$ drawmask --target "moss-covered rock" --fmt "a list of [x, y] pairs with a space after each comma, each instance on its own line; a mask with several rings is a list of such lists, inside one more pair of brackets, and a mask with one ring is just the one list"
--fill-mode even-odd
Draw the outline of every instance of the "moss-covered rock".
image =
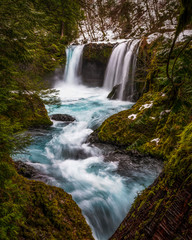
[[[157, 51], [158, 47], [156, 45], [151, 46], [152, 50], [159, 54], [159, 58], [151, 56], [151, 63], [147, 72], [146, 85], [150, 86], [142, 96], [131, 109], [123, 111], [108, 118], [95, 132], [100, 141], [112, 144], [123, 146], [128, 150], [133, 149], [139, 150], [141, 152], [146, 153], [165, 158], [168, 158], [171, 152], [177, 147], [178, 137], [181, 133], [186, 125], [191, 121], [192, 106], [191, 91], [191, 77], [189, 76], [179, 88], [176, 95], [172, 88], [171, 83], [166, 80], [166, 63], [164, 63], [164, 55], [161, 55], [161, 50]], [[187, 57], [191, 50], [190, 46], [186, 51]], [[178, 74], [183, 71], [182, 68], [178, 68]], [[183, 57], [179, 62], [183, 61], [182, 65], [186, 61]], [[187, 71], [190, 73], [191, 69], [190, 66]], [[152, 74], [155, 70], [156, 74]]]
[[35, 127], [47, 127], [53, 124], [49, 117], [47, 111], [43, 102], [38, 95], [34, 94], [26, 94], [22, 96], [21, 100], [19, 100], [17, 106], [13, 105], [13, 108], [10, 107], [8, 115], [9, 116], [7, 117], [13, 121], [21, 122], [20, 123], [23, 128]]
[[0, 239], [4, 240], [13, 239], [62, 239], [93, 239], [90, 228], [88, 226], [82, 214], [80, 209], [69, 194], [65, 193], [62, 189], [44, 184], [44, 183], [36, 181], [28, 180], [17, 174], [11, 159], [7, 158], [0, 162], [0, 180], [1, 185], [0, 202]]
[[112, 49], [114, 46], [114, 44], [105, 44], [89, 43], [91, 44], [86, 44], [84, 48], [83, 56], [84, 60], [92, 61], [96, 61], [105, 64], [107, 64], [108, 61], [112, 51]]
[[185, 128], [179, 137], [178, 148], [173, 153], [171, 158], [166, 163], [163, 171], [157, 180], [147, 189], [140, 194], [134, 203], [129, 213], [111, 239], [137, 239], [141, 240], [154, 239], [191, 239], [192, 233], [192, 212], [191, 208], [192, 198], [192, 192], [191, 194], [192, 185], [192, 122], [185, 127]]

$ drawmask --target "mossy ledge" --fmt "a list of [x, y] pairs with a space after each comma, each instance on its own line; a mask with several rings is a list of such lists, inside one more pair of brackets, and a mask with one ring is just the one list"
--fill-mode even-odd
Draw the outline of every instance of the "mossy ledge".
[[71, 195], [67, 194], [62, 189], [55, 187], [46, 185], [45, 183], [32, 180], [28, 180], [17, 173], [14, 167], [12, 160], [8, 157], [0, 162], [0, 181], [1, 186], [0, 201], [0, 239], [4, 240], [15, 239], [35, 239], [39, 240], [46, 239], [62, 239], [93, 239], [91, 231], [84, 218], [79, 207], [77, 205], [72, 199]]
[[104, 64], [107, 64], [108, 61], [112, 51], [112, 49], [114, 46], [114, 44], [108, 43], [103, 43], [99, 44], [95, 43], [89, 43], [91, 44], [86, 44], [84, 48], [83, 58], [90, 61], [97, 61]]
[[[31, 95], [33, 96], [29, 96], [26, 102], [26, 107], [25, 105], [27, 115], [26, 118], [26, 122], [23, 123], [24, 127], [36, 128], [41, 127], [48, 127], [52, 125], [53, 124], [48, 115], [47, 111], [43, 102], [37, 95]], [[32, 110], [29, 110], [30, 109]]]
[[[91, 140], [117, 145], [129, 152], [137, 151], [143, 154], [148, 154], [159, 158], [164, 161], [164, 168], [158, 179], [148, 188], [139, 194], [132, 206], [130, 211], [115, 233], [110, 239], [136, 239], [140, 240], [159, 239], [191, 239], [192, 233], [192, 213], [191, 209], [192, 199], [191, 188], [192, 190], [192, 177], [191, 173], [192, 167], [192, 126], [191, 122], [192, 112], [191, 85], [191, 73], [192, 71], [190, 63], [192, 54], [192, 46], [190, 45], [179, 58], [174, 74], [177, 87], [175, 92], [166, 76], [166, 61], [169, 50], [169, 45], [162, 39], [160, 39], [150, 45], [145, 45], [145, 52], [148, 54], [146, 67], [143, 69], [139, 78], [141, 81], [143, 73], [143, 94], [137, 102], [131, 109], [123, 111], [108, 118], [92, 135]], [[182, 43], [177, 45], [172, 56], [176, 56], [182, 47]], [[175, 59], [171, 59], [171, 67]]]

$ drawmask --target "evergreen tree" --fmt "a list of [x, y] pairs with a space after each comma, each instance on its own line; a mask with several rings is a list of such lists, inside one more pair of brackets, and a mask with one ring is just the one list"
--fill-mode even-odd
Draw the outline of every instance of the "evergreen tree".
[[[2, 0], [0, 3], [0, 68], [0, 138], [1, 157], [6, 152], [10, 153], [18, 147], [25, 146], [25, 138], [18, 137], [18, 133], [27, 126], [26, 121], [29, 117], [27, 112], [35, 116], [38, 116], [37, 102], [37, 98], [42, 97], [42, 89], [47, 90], [43, 92], [48, 96], [49, 91], [43, 82], [42, 79], [46, 72], [53, 71], [59, 63], [64, 63], [65, 50], [65, 46], [77, 36], [77, 28], [79, 19], [82, 17], [82, 11], [78, 1], [62, 0], [58, 1], [54, 0], [38, 0], [34, 1], [30, 0]], [[53, 98], [51, 98], [51, 103], [54, 103]], [[35, 93], [34, 97], [32, 99], [32, 93]]]

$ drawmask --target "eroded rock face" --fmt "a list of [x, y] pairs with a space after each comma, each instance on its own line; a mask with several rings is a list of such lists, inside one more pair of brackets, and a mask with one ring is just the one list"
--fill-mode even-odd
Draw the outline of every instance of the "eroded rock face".
[[52, 114], [54, 115], [50, 115], [50, 118], [53, 120], [58, 121], [69, 122], [69, 123], [74, 121], [77, 120], [73, 117], [67, 114]]
[[[168, 191], [162, 187], [160, 191], [153, 192], [154, 187], [157, 187], [165, 176], [164, 171], [149, 189], [144, 192], [148, 194], [146, 198], [141, 195], [134, 205], [129, 213], [120, 226], [114, 234], [110, 239], [112, 240], [127, 239], [137, 239], [144, 240], [157, 239], [168, 240], [175, 239], [190, 240], [192, 235], [192, 225], [190, 222], [190, 217], [192, 213], [189, 204], [192, 198], [191, 191], [192, 187], [192, 183], [188, 182], [183, 189], [181, 180], [178, 179], [175, 186], [173, 187], [171, 192], [171, 196], [168, 195]], [[174, 189], [177, 192], [174, 195]]]
[[85, 85], [93, 87], [101, 87], [103, 86], [104, 76], [107, 65], [109, 59], [114, 45], [112, 44], [86, 44], [84, 48], [83, 56], [82, 73], [82, 80]]
[[163, 171], [156, 181], [148, 188], [141, 193], [137, 198], [128, 214], [117, 230], [111, 238], [111, 240], [128, 239], [151, 240], [159, 240], [157, 239], [168, 240], [176, 239], [181, 240], [191, 240], [192, 234], [192, 211], [191, 207], [192, 199], [192, 180], [191, 169], [192, 163], [191, 161], [192, 157], [191, 153], [192, 129], [192, 123], [187, 125], [182, 133], [177, 149], [176, 148], [166, 163]]
[[19, 174], [26, 178], [33, 180], [38, 180], [43, 182], [48, 183], [48, 177], [40, 171], [31, 166], [30, 165], [19, 160], [19, 161], [14, 162], [15, 166], [16, 169]]

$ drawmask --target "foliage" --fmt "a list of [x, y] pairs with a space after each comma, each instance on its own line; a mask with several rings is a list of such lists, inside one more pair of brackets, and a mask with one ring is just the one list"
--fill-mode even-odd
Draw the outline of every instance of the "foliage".
[[171, 81], [173, 88], [174, 91], [177, 92], [176, 86], [178, 86], [178, 83], [175, 83], [174, 74], [173, 76], [175, 64], [178, 59], [179, 56], [187, 46], [188, 46], [192, 39], [192, 37], [190, 37], [182, 49], [179, 54], [175, 59], [175, 63], [173, 65], [172, 69], [172, 73], [170, 76], [169, 72], [169, 68], [171, 55], [177, 39], [180, 33], [186, 28], [188, 24], [192, 23], [192, 2], [189, 0], [181, 0], [181, 11], [179, 17], [178, 23], [173, 41], [169, 54], [168, 59], [166, 71], [168, 79]]
[[51, 32], [53, 32], [55, 28], [62, 39], [63, 37], [63, 41], [67, 43], [71, 42], [78, 33], [78, 21], [83, 18], [83, 13], [80, 7], [79, 1], [77, 0], [57, 0], [59, 1], [53, 0], [42, 0], [37, 3], [37, 7], [44, 11], [46, 15], [44, 20], [46, 25], [49, 25], [49, 28], [53, 28], [51, 30]]
[[[78, 1], [56, 1], [52, 0], [46, 1], [42, 1], [20, 0], [16, 1], [12, 0], [2, 0], [0, 3], [0, 10], [1, 14], [0, 23], [0, 43], [1, 47], [0, 54], [0, 117], [1, 121], [0, 126], [0, 138], [1, 154], [15, 151], [16, 147], [23, 149], [29, 140], [25, 135], [18, 135], [25, 128], [31, 126], [50, 125], [51, 123], [48, 117], [45, 109], [40, 98], [47, 104], [59, 104], [59, 100], [57, 94], [54, 90], [49, 90], [42, 79], [45, 74], [52, 71], [57, 67], [64, 63], [65, 59], [65, 47], [71, 40], [77, 36], [77, 21], [83, 16]], [[63, 22], [65, 30], [61, 38], [61, 22]], [[21, 143], [24, 143], [22, 148]]]
[[114, 37], [121, 38], [142, 37], [151, 33], [159, 32], [163, 32], [170, 31], [169, 26], [176, 25], [177, 20], [176, 20], [179, 13], [179, 0], [172, 0], [168, 1], [164, 0], [146, 0], [142, 1], [130, 0], [83, 0], [80, 2], [84, 2], [83, 7], [85, 11], [85, 17], [79, 25], [80, 27], [81, 33], [84, 37], [85, 42], [87, 41], [87, 37], [84, 31], [88, 34], [88, 38], [92, 41], [95, 41], [99, 39], [106, 39], [106, 32], [109, 30], [113, 32]]

